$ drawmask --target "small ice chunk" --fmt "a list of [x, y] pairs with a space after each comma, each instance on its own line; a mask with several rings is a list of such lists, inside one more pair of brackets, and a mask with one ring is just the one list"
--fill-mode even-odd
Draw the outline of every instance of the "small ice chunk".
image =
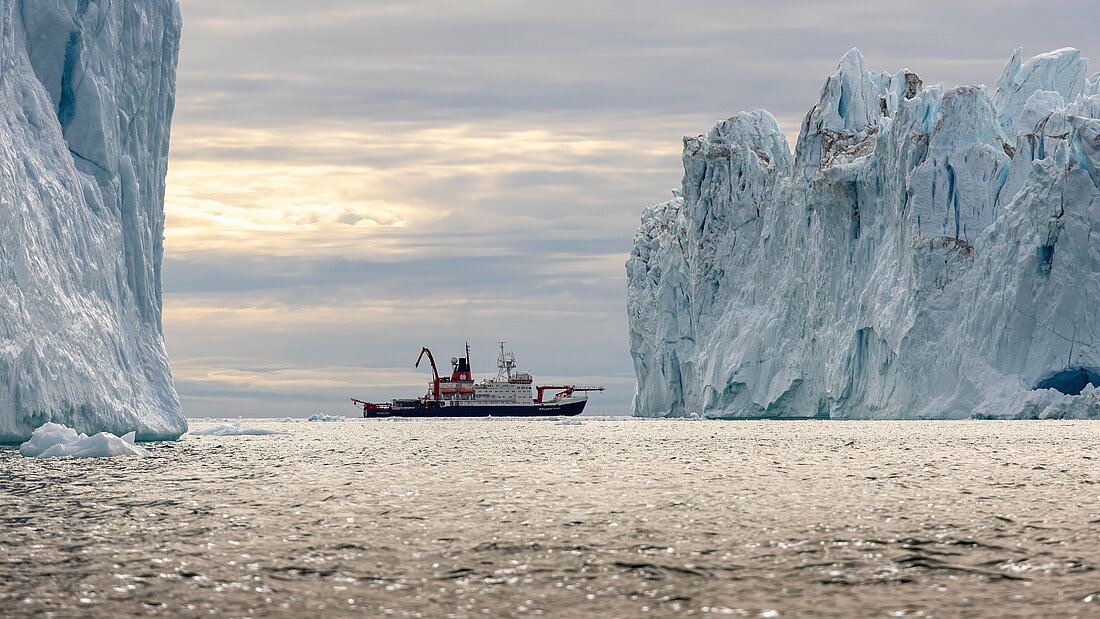
[[344, 416], [329, 415], [322, 413], [317, 413], [308, 418], [308, 421], [335, 422], [341, 422], [345, 421], [346, 417]]
[[566, 418], [559, 421], [554, 425], [583, 425], [583, 422], [577, 419], [570, 418]]
[[287, 432], [244, 426], [238, 422], [233, 424], [225, 424], [202, 430], [194, 430], [189, 433], [193, 435], [210, 436], [260, 435], [271, 435], [288, 434]]
[[46, 423], [33, 431], [31, 438], [20, 446], [20, 454], [29, 457], [78, 457], [82, 458], [101, 457], [130, 456], [146, 457], [151, 455], [147, 450], [135, 444], [135, 432], [130, 432], [121, 437], [107, 432], [101, 432], [90, 437], [58, 423]]

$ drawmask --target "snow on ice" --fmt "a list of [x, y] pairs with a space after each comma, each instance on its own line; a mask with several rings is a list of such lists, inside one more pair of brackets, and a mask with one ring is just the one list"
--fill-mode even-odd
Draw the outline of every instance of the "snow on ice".
[[94, 458], [99, 457], [131, 456], [146, 457], [150, 455], [147, 450], [135, 444], [135, 432], [132, 431], [120, 437], [110, 433], [102, 432], [89, 436], [60, 424], [47, 423], [34, 430], [29, 440], [20, 446], [20, 452], [23, 456], [44, 458], [55, 457]]
[[1100, 408], [1091, 386], [1100, 384], [1100, 280], [1095, 250], [1100, 244], [1100, 73], [1087, 77], [1087, 59], [1068, 47], [1025, 60], [1018, 49], [992, 88], [927, 86], [914, 72], [870, 73], [858, 49], [846, 54], [802, 123], [794, 154], [768, 111], [743, 112], [684, 142], [682, 186], [669, 201], [645, 209], [627, 266], [631, 349], [638, 381], [632, 412], [641, 416], [904, 418], [1019, 417], [1099, 417]]
[[176, 0], [0, 0], [0, 295], [0, 442], [25, 441], [43, 422], [59, 422], [83, 432], [135, 432], [139, 440], [175, 438], [186, 430], [163, 342], [161, 323], [161, 269], [164, 217], [163, 202], [181, 20]]

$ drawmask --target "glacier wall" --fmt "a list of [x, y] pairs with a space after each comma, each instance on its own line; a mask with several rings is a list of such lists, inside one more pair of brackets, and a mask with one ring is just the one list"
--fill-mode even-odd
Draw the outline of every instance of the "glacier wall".
[[777, 417], [916, 418], [1100, 416], [1100, 403], [1089, 384], [1100, 384], [1100, 74], [1087, 77], [1087, 59], [1068, 47], [1023, 61], [1018, 49], [992, 88], [927, 86], [914, 72], [870, 73], [858, 49], [845, 54], [803, 122], [793, 155], [768, 111], [742, 112], [697, 137], [684, 139], [682, 186], [671, 200], [645, 209], [627, 265], [630, 342], [638, 383], [632, 411], [641, 416]]
[[161, 266], [164, 219], [163, 202], [181, 20], [177, 0], [0, 0], [0, 442], [23, 441], [44, 422], [57, 422], [88, 434], [105, 431], [120, 435], [135, 429], [140, 440], [176, 438], [186, 429], [164, 346], [161, 323]]

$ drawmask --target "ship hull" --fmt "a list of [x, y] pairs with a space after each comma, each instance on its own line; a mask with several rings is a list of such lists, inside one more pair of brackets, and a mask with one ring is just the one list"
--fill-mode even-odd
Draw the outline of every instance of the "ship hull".
[[419, 406], [367, 411], [364, 416], [370, 418], [399, 417], [425, 418], [456, 417], [529, 417], [572, 416], [579, 415], [585, 407], [587, 400], [569, 402], [556, 404], [552, 402], [525, 404], [465, 404], [457, 403], [446, 406]]

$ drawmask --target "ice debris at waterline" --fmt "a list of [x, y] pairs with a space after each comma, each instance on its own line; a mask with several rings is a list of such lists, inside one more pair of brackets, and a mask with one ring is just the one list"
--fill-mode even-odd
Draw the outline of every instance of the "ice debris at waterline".
[[45, 421], [61, 422], [81, 432], [109, 431], [119, 434], [135, 429], [138, 440], [176, 438], [186, 430], [163, 342], [161, 323], [161, 268], [164, 227], [163, 202], [181, 20], [176, 0], [76, 0], [54, 1], [0, 0], [0, 347], [0, 442], [22, 442]]
[[135, 432], [132, 431], [120, 437], [110, 433], [102, 432], [89, 436], [60, 424], [46, 423], [32, 432], [31, 438], [20, 446], [20, 453], [25, 456], [46, 458], [53, 457], [93, 458], [102, 457], [131, 456], [146, 457], [151, 454], [145, 449], [135, 444]]
[[707, 134], [684, 139], [682, 188], [669, 201], [646, 208], [627, 266], [631, 349], [638, 381], [632, 412], [644, 416], [700, 414], [711, 417], [959, 418], [964, 417], [1100, 417], [1095, 397], [1081, 394], [1087, 384], [1100, 385], [1100, 191], [1100, 73], [1086, 78], [1087, 61], [1075, 49], [1061, 49], [1023, 61], [1018, 49], [993, 86], [931, 87], [907, 69], [893, 74], [868, 72], [861, 52], [852, 49], [824, 84], [819, 101], [804, 118], [793, 157], [772, 115], [762, 110], [742, 113], [716, 124]]
[[309, 417], [307, 421], [314, 422], [342, 422], [346, 420], [346, 416], [341, 416], [329, 415], [322, 413], [318, 413]]
[[285, 432], [248, 426], [244, 426], [239, 423], [234, 424], [225, 424], [202, 430], [193, 430], [188, 434], [200, 436], [224, 436], [247, 435], [276, 435], [289, 434]]

